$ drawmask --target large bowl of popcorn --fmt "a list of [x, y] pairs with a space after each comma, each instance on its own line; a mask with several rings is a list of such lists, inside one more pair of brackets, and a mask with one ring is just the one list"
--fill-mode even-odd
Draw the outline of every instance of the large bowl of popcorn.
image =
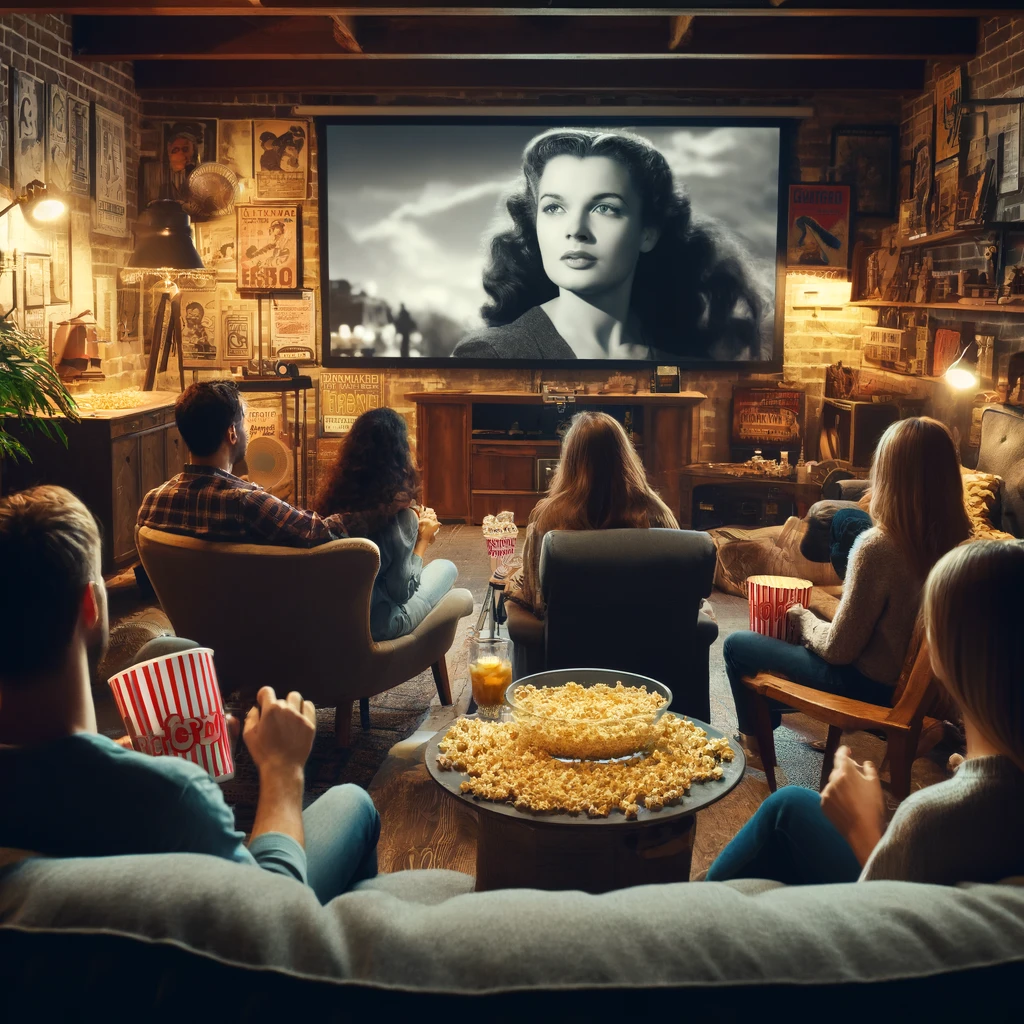
[[547, 671], [524, 677], [507, 686], [504, 699], [516, 724], [520, 744], [544, 751], [556, 758], [595, 761], [617, 760], [645, 754], [653, 748], [661, 732], [661, 720], [669, 708], [673, 694], [664, 684], [648, 677], [606, 669], [578, 668]]

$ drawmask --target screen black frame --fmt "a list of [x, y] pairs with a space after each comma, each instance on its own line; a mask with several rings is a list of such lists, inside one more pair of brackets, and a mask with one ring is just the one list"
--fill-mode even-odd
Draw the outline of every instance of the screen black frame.
[[[684, 370], [727, 370], [754, 373], [775, 373], [783, 371], [788, 205], [790, 172], [799, 116], [687, 116], [683, 107], [678, 116], [662, 113], [646, 115], [639, 108], [606, 108], [599, 114], [578, 115], [540, 109], [530, 113], [497, 111], [479, 115], [442, 114], [385, 116], [371, 109], [365, 114], [318, 116], [313, 118], [317, 141], [318, 207], [321, 311], [321, 366], [330, 369], [409, 369], [417, 366], [426, 369], [550, 369], [555, 370], [608, 368], [614, 370], [646, 368], [653, 372], [657, 365], [672, 365]], [[780, 131], [775, 308], [773, 356], [770, 360], [728, 361], [681, 358], [673, 361], [576, 359], [539, 361], [532, 359], [372, 356], [337, 356], [330, 352], [329, 287], [329, 238], [326, 185], [328, 178], [326, 131], [331, 126], [351, 124], [424, 125], [483, 124], [534, 125], [540, 130], [562, 124], [583, 127], [606, 127], [616, 122], [640, 129], [645, 125], [691, 127], [777, 127]]]

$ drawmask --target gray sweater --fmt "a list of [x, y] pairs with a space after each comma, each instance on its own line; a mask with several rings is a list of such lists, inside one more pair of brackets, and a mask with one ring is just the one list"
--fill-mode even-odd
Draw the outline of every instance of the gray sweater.
[[862, 674], [879, 683], [896, 685], [910, 644], [922, 594], [922, 587], [898, 545], [875, 526], [861, 534], [852, 546], [841, 600], [831, 623], [820, 619], [807, 609], [802, 610], [799, 616], [802, 643], [831, 665], [855, 665]]
[[414, 551], [418, 535], [419, 516], [412, 508], [406, 508], [401, 510], [369, 538], [376, 543], [380, 551], [380, 567], [374, 582], [371, 599], [370, 618], [371, 635], [376, 639], [402, 635], [411, 628], [411, 622], [404, 606], [418, 589], [424, 561]]
[[1024, 876], [1024, 773], [1006, 756], [985, 756], [964, 761], [953, 778], [918, 791], [902, 802], [885, 833], [863, 868], [860, 880], [898, 880], [949, 885], [965, 882], [990, 883], [1014, 876]]

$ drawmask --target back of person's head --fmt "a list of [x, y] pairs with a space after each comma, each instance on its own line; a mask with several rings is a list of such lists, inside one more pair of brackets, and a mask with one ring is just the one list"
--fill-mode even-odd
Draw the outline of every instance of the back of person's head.
[[0, 499], [0, 684], [18, 685], [55, 671], [62, 665], [77, 624], [86, 586], [101, 579], [101, 547], [99, 530], [92, 514], [74, 494], [58, 486], [39, 486]]
[[882, 528], [902, 549], [920, 580], [924, 579], [931, 568], [941, 556], [970, 536], [972, 531], [964, 503], [958, 453], [951, 434], [944, 424], [929, 417], [912, 417], [892, 423], [883, 434], [875, 450], [871, 473], [872, 488], [870, 513], [876, 525]]
[[238, 426], [244, 417], [244, 408], [238, 388], [234, 381], [225, 379], [192, 383], [180, 394], [175, 405], [175, 418], [177, 427], [189, 451], [197, 457], [207, 457], [217, 451], [225, 440], [228, 429], [233, 425]]
[[563, 440], [560, 458], [548, 495], [538, 503], [530, 517], [538, 534], [553, 529], [604, 529], [622, 527], [645, 527], [649, 525], [649, 510], [657, 498], [648, 486], [641, 460], [621, 425], [606, 412], [585, 411], [576, 414]]
[[1024, 578], [1024, 541], [980, 540], [959, 546], [944, 556], [932, 570], [925, 585], [923, 614], [931, 661], [937, 677], [982, 735], [1024, 769], [1024, 629], [1022, 623], [1021, 583]]
[[364, 513], [362, 530], [357, 519], [351, 523], [350, 533], [374, 529], [396, 513], [419, 499], [420, 478], [410, 446], [406, 421], [399, 413], [387, 406], [365, 411], [356, 419], [341, 445], [337, 462], [320, 489], [314, 508], [321, 516], [350, 511]]

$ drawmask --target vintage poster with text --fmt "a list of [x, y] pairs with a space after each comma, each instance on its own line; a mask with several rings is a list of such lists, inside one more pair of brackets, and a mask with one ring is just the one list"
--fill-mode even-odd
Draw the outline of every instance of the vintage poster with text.
[[321, 437], [340, 437], [348, 432], [356, 418], [363, 412], [383, 406], [383, 374], [379, 372], [336, 372], [323, 370], [320, 375]]
[[292, 205], [274, 205], [246, 206], [236, 206], [237, 224], [236, 258], [237, 262], [237, 286], [240, 291], [260, 291], [293, 290], [302, 286], [300, 271], [299, 207]]
[[849, 259], [850, 220], [851, 212], [851, 188], [847, 185], [819, 183], [803, 183], [790, 185], [787, 239], [787, 266], [795, 268], [847, 268]]

